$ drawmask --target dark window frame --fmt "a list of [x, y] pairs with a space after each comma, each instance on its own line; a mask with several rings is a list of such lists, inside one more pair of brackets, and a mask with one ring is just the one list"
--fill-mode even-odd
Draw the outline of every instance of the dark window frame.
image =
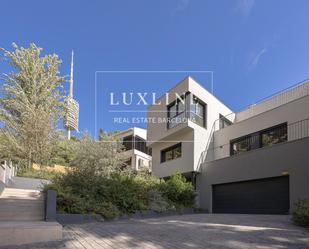
[[137, 135], [129, 135], [122, 138], [122, 146], [124, 146], [124, 151], [132, 150], [135, 149], [141, 152], [146, 154], [151, 155], [151, 150], [148, 146], [147, 148], [147, 141], [139, 136]]
[[[196, 101], [198, 103], [203, 106], [203, 115], [202, 117], [191, 110], [191, 105], [194, 103], [190, 103], [190, 113], [192, 113], [197, 116], [203, 119], [203, 124], [202, 126], [200, 125], [202, 127], [206, 129], [207, 129], [207, 104], [196, 96], [194, 95], [192, 95], [192, 101]], [[199, 125], [198, 123], [194, 122], [195, 123]]]
[[[206, 103], [190, 92], [186, 92], [186, 93], [180, 96], [181, 99], [182, 97], [184, 104], [183, 102], [184, 107], [182, 111], [179, 110], [179, 103], [182, 103], [178, 96], [176, 99], [166, 106], [167, 110], [167, 118], [168, 120], [167, 125], [167, 129], [169, 129], [173, 128], [177, 126], [177, 122], [175, 125], [171, 120], [178, 117], [184, 114], [184, 118], [189, 119], [192, 121], [192, 116], [195, 115], [198, 117], [203, 119], [202, 125], [197, 122], [193, 122], [195, 123], [204, 128], [207, 129], [207, 109], [208, 107]], [[203, 118], [199, 115], [192, 111], [193, 99], [196, 99], [198, 103], [202, 105], [203, 107]], [[174, 105], [176, 107], [175, 114], [174, 116], [171, 116], [171, 109]], [[190, 99], [188, 98], [190, 95]]]
[[[162, 163], [174, 160], [182, 157], [182, 143], [178, 143], [174, 145], [169, 147], [162, 150], [161, 149], [160, 158], [160, 162]], [[166, 153], [170, 151], [172, 151], [172, 159], [166, 160]], [[180, 148], [180, 157], [175, 157], [174, 153], [176, 148], [177, 149]]]
[[219, 129], [222, 129], [229, 126], [233, 124], [233, 122], [226, 118], [226, 117], [219, 113]]
[[[288, 127], [287, 122], [286, 122], [279, 124], [250, 134], [231, 140], [230, 141], [230, 156], [234, 155], [238, 155], [243, 153], [245, 152], [238, 152], [238, 153], [234, 151], [233, 146], [236, 143], [238, 143], [247, 139], [249, 140], [249, 147], [247, 151], [256, 150], [254, 149], [262, 148], [274, 145], [275, 144], [269, 145], [263, 145], [262, 137], [263, 135], [264, 134], [268, 132], [273, 131], [279, 128], [284, 128], [286, 131], [286, 140], [279, 142], [279, 143], [286, 142], [288, 138]], [[274, 143], [277, 144], [279, 144], [278, 143]]]
[[[124, 150], [126, 151], [134, 149], [134, 137], [133, 135], [129, 135], [122, 138], [122, 145], [124, 146]], [[127, 145], [131, 144], [130, 145], [130, 146]]]
[[[167, 117], [169, 121], [167, 123], [167, 129], [169, 129], [174, 127], [176, 126], [170, 127], [170, 119], [176, 118], [180, 115], [184, 113], [186, 117], [186, 103], [187, 93], [182, 95], [179, 97], [184, 99], [183, 100], [184, 110], [180, 112], [179, 111], [179, 103], [183, 103], [182, 102], [177, 96], [176, 100], [172, 101], [171, 103], [167, 105]], [[175, 114], [172, 118], [170, 114], [171, 112], [170, 110], [172, 106], [176, 106], [176, 109]]]

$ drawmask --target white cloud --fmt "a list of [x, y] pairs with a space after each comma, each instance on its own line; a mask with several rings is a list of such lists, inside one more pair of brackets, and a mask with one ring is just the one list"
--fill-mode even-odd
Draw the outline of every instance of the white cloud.
[[182, 12], [185, 10], [186, 10], [190, 3], [190, 0], [177, 0], [177, 3], [175, 7], [172, 11], [172, 17], [177, 14], [177, 13]]
[[252, 60], [251, 62], [251, 66], [256, 67], [259, 62], [259, 61], [263, 55], [268, 51], [266, 50], [268, 49], [265, 48], [261, 49], [258, 53], [254, 55]]
[[236, 11], [240, 13], [244, 16], [248, 16], [251, 12], [255, 3], [255, 0], [237, 0], [237, 2]]

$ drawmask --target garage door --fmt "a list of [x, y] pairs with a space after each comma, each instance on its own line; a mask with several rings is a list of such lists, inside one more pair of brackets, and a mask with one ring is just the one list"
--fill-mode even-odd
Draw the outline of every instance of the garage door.
[[213, 185], [213, 213], [232, 213], [255, 214], [287, 214], [289, 210], [289, 176], [284, 176], [282, 177], [278, 177], [247, 181], [224, 184]]

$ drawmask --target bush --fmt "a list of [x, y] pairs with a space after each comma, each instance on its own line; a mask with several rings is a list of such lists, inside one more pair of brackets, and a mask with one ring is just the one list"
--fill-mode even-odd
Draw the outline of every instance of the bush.
[[309, 227], [309, 199], [305, 199], [307, 200], [301, 200], [297, 202], [294, 209], [292, 213], [292, 218], [295, 223], [295, 224], [306, 227]]
[[104, 202], [96, 205], [98, 206], [95, 209], [95, 213], [98, 214], [102, 215], [104, 218], [108, 219], [112, 219], [121, 215], [121, 213], [117, 207], [113, 204], [110, 202]]
[[100, 214], [108, 219], [113, 218], [122, 214], [131, 214], [141, 210], [152, 210], [158, 212], [162, 212], [181, 207], [192, 207], [194, 204], [195, 192], [191, 183], [187, 182], [180, 174], [173, 175], [167, 182], [161, 181], [147, 173], [119, 172], [111, 174], [110, 176], [93, 174], [93, 172], [80, 170], [73, 170], [64, 175], [60, 175], [54, 178], [53, 184], [44, 187], [44, 192], [48, 189], [52, 189], [56, 190], [58, 194], [57, 201], [57, 210], [61, 212], [71, 213], [92, 214]]
[[169, 203], [167, 199], [163, 197], [162, 193], [157, 189], [150, 189], [148, 193], [149, 203], [149, 209], [154, 211], [157, 212], [164, 212], [166, 211], [175, 209], [175, 207], [170, 203]]
[[174, 174], [176, 175], [172, 175], [170, 179], [169, 179], [165, 182], [161, 184], [160, 188], [164, 196], [175, 204], [177, 208], [188, 207], [193, 207], [195, 202], [195, 198], [196, 194], [192, 184], [191, 183], [186, 181], [185, 177], [178, 173]]

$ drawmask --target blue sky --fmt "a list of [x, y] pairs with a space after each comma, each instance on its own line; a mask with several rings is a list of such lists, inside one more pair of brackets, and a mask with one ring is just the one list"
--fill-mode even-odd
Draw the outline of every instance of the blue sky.
[[[260, 99], [309, 77], [309, 35], [308, 22], [309, 0], [271, 0], [220, 0], [216, 1], [200, 0], [143, 0], [58, 1], [27, 1], [5, 0], [1, 2], [0, 27], [0, 46], [10, 50], [13, 41], [22, 46], [28, 46], [31, 41], [43, 48], [46, 53], [56, 52], [63, 61], [61, 72], [69, 75], [71, 49], [75, 51], [75, 96], [80, 104], [80, 130], [88, 130], [91, 134], [95, 134], [94, 113], [94, 95], [95, 71], [118, 70], [205, 70], [214, 72], [214, 94], [231, 108], [236, 111]], [[135, 75], [99, 75], [98, 80], [97, 98], [98, 122], [97, 126], [109, 130], [127, 128], [126, 124], [116, 127], [112, 121], [113, 113], [108, 112], [107, 93], [112, 90], [117, 91], [151, 91], [163, 93], [184, 77], [185, 74]], [[206, 88], [211, 89], [209, 76], [194, 75]], [[9, 68], [4, 63], [0, 63], [0, 73], [8, 72]]]

